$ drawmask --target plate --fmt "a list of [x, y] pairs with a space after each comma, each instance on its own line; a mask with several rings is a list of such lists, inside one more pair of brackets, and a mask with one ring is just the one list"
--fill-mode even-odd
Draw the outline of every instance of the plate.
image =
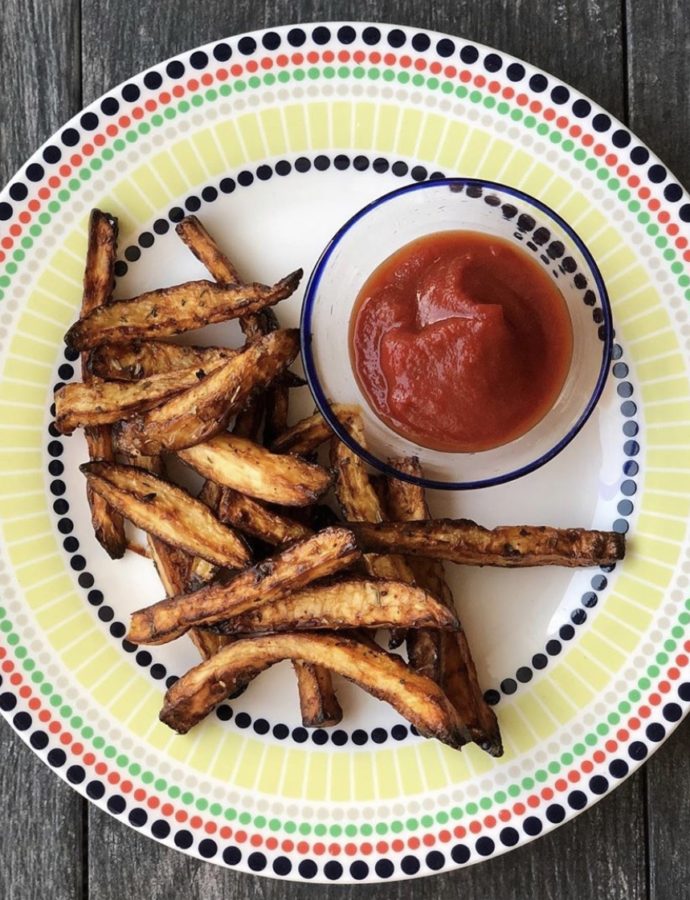
[[[42, 147], [0, 196], [0, 401], [0, 515], [2, 519], [0, 638], [0, 707], [8, 721], [43, 760], [92, 802], [142, 833], [201, 858], [250, 872], [298, 880], [367, 882], [426, 875], [484, 860], [548, 832], [611, 791], [660, 744], [686, 712], [690, 698], [687, 522], [690, 511], [689, 244], [690, 200], [663, 165], [622, 125], [571, 88], [524, 63], [459, 38], [392, 26], [355, 23], [276, 28], [211, 44], [156, 66], [96, 101]], [[86, 457], [80, 435], [63, 440], [50, 423], [53, 385], [74, 378], [74, 361], [61, 337], [78, 312], [88, 211], [96, 205], [120, 216], [121, 240], [116, 297], [203, 275], [170, 226], [188, 211], [197, 213], [247, 277], [269, 282], [300, 264], [308, 271], [331, 234], [361, 205], [403, 183], [442, 174], [489, 178], [524, 189], [558, 211], [588, 243], [607, 282], [617, 331], [612, 374], [596, 412], [576, 440], [551, 464], [513, 484], [479, 491], [430, 495], [434, 514], [470, 516], [487, 525], [522, 522], [609, 528], [630, 533], [629, 557], [612, 571], [452, 569], [453, 587], [482, 681], [501, 723], [507, 754], [495, 761], [472, 746], [459, 753], [415, 735], [392, 711], [345, 683], [339, 693], [346, 715], [339, 728], [306, 732], [299, 723], [296, 691], [285, 665], [276, 666], [187, 737], [175, 736], [156, 720], [166, 682], [196, 661], [190, 644], [138, 650], [123, 640], [129, 612], [162, 595], [149, 562], [134, 555], [113, 564], [94, 542], [77, 464]], [[282, 324], [298, 323], [299, 296], [280, 306]], [[292, 409], [295, 417], [311, 408], [305, 395]], [[224, 339], [235, 340], [234, 326], [221, 329]]]

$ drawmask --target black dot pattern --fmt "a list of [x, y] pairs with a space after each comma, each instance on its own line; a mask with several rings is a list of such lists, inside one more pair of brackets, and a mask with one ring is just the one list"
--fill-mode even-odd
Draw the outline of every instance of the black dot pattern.
[[[51, 441], [47, 447], [51, 465], [53, 505], [74, 571], [79, 573], [79, 583], [116, 640], [122, 641], [124, 625], [111, 621], [114, 615], [95, 584], [73, 536], [65, 484], [58, 476], [62, 473], [60, 440]], [[633, 386], [627, 379], [627, 366], [615, 364], [613, 371], [621, 401], [621, 414], [628, 420], [623, 428], [625, 455], [621, 488], [624, 498], [618, 504], [617, 530], [633, 512], [640, 451]], [[69, 126], [61, 132], [60, 141], [68, 152], [99, 125], [99, 116], [110, 117], [119, 113], [122, 102], [136, 103], [144, 91], [157, 91], [164, 81], [160, 72], [153, 69], [144, 75], [141, 83], [124, 85], [119, 98], [111, 96], [98, 101], [97, 110], [87, 110], [79, 116], [78, 127]], [[562, 642], [573, 639], [574, 627], [587, 620], [587, 610], [597, 605], [599, 592], [606, 588], [606, 579], [597, 575], [578, 608], [547, 644], [546, 654], [534, 654], [531, 667], [519, 667], [514, 678], [503, 681], [512, 690], [531, 679], [532, 673], [548, 664], [548, 656], [561, 652]], [[88, 780], [83, 766], [67, 763], [67, 756], [60, 747], [49, 748], [49, 735], [37, 728], [28, 735], [29, 742], [55, 769], [64, 769], [64, 777], [96, 802], [103, 799], [107, 790], [99, 780]], [[201, 198], [188, 198], [185, 204], [190, 211], [216, 199], [219, 191], [230, 194], [238, 183], [243, 186], [278, 175], [308, 171], [313, 162], [305, 158], [294, 163], [284, 160], [275, 165], [272, 173], [264, 166], [236, 181], [225, 177], [217, 187], [210, 186], [201, 191]], [[432, 176], [421, 165], [410, 169], [404, 161], [369, 160], [361, 155], [351, 159], [342, 154], [332, 160], [321, 156], [314, 168], [364, 171], [369, 168], [420, 181]], [[478, 49], [468, 44], [459, 48], [451, 38], [439, 38], [433, 49], [442, 59], [457, 55], [466, 66], [480, 65], [487, 73], [504, 69], [502, 55], [491, 52], [480, 57]], [[610, 760], [608, 767], [610, 778], [595, 774], [587, 786], [597, 796], [609, 790], [612, 780], [625, 777], [631, 764], [645, 759], [649, 751], [644, 740], [636, 739], [627, 747], [627, 759]], [[361, 29], [362, 40], [371, 47], [384, 41], [391, 47], [402, 47], [409, 42], [416, 52], [427, 52], [432, 40], [422, 31], [409, 38], [403, 30], [366, 26]], [[351, 26], [341, 26], [335, 34], [325, 26], [315, 26], [309, 37], [302, 28], [292, 28], [285, 39], [290, 46], [301, 47], [309, 38], [319, 45], [336, 40], [345, 46], [355, 41], [358, 32]], [[123, 254], [127, 262], [136, 262], [141, 253], [185, 214], [176, 207], [166, 219], [156, 220], [151, 233], [143, 232], [137, 239], [136, 253], [131, 249]], [[628, 152], [632, 165], [647, 167], [645, 174], [652, 183], [661, 185], [668, 181], [668, 171], [660, 164], [651, 162], [648, 149], [634, 145]], [[411, 730], [401, 724], [389, 729], [374, 729], [370, 735], [360, 730], [351, 736], [353, 744], [404, 740]], [[167, 77], [181, 79], [188, 67], [198, 71], [209, 65], [208, 53], [199, 49], [182, 60], [172, 60], [165, 68]], [[137, 828], [149, 827], [152, 836], [164, 841], [171, 833], [171, 825], [162, 819], [149, 823], [147, 811], [132, 807], [127, 820]], [[564, 105], [571, 101], [570, 91], [537, 73], [529, 78], [529, 87], [539, 94], [549, 89], [553, 104]], [[592, 128], [599, 133], [610, 131], [614, 124], [606, 114], [594, 113], [585, 99], [577, 97], [570, 106], [576, 118], [591, 117]], [[258, 735], [270, 730], [279, 741], [289, 737], [289, 729], [280, 723], [272, 725], [258, 718], [252, 725]], [[652, 744], [661, 742], [668, 730], [660, 721], [647, 724], [644, 737]], [[59, 164], [64, 152], [55, 143], [44, 148], [40, 159], [48, 166]], [[39, 183], [46, 175], [42, 164], [32, 161], [22, 173], [28, 183]], [[403, 875], [416, 875], [422, 866], [418, 857], [409, 853], [398, 864]], [[30, 713], [21, 710], [13, 714], [12, 723], [17, 730], [27, 732], [35, 725]], [[457, 866], [468, 862], [473, 852], [463, 843], [450, 848], [450, 858]], [[357, 859], [349, 864], [348, 873], [356, 881], [370, 876], [369, 863]], [[433, 850], [424, 856], [424, 864], [433, 872], [447, 865], [445, 854]], [[329, 859], [321, 869], [328, 880], [339, 880], [345, 872], [342, 863]], [[661, 711], [665, 722], [676, 723], [682, 715], [681, 704], [670, 700]], [[679, 204], [684, 194], [679, 185], [671, 181], [662, 188], [665, 201]], [[127, 801], [116, 793], [107, 798], [107, 809], [116, 816], [127, 812]], [[523, 64], [508, 61], [505, 71], [509, 80], [516, 83], [527, 78]], [[245, 36], [235, 43], [238, 54], [249, 56], [258, 50], [256, 38]], [[578, 811], [588, 805], [585, 791], [573, 790], [567, 797], [568, 808]], [[26, 199], [30, 190], [19, 180], [9, 186], [8, 198], [18, 203]], [[264, 50], [275, 51], [284, 41], [277, 32], [267, 32], [259, 39]], [[221, 851], [224, 864], [236, 867], [243, 859], [238, 847], [227, 846]], [[498, 838], [503, 846], [512, 847], [520, 840], [517, 828], [503, 827]], [[199, 855], [210, 860], [220, 852], [214, 840], [202, 839], [198, 845]], [[214, 61], [226, 62], [234, 51], [226, 42], [215, 44], [211, 51]], [[282, 877], [291, 873], [293, 864], [284, 856], [271, 861], [272, 872]], [[250, 853], [245, 864], [253, 871], [262, 871], [269, 863], [261, 852]], [[147, 654], [136, 662], [149, 667], [154, 678], [165, 678], [165, 669]], [[627, 131], [619, 128], [610, 137], [615, 147], [629, 148], [633, 139]], [[311, 859], [299, 863], [300, 876], [309, 880], [319, 873], [319, 865]], [[479, 856], [491, 855], [495, 848], [492, 838], [480, 837], [473, 848]], [[546, 809], [546, 820], [558, 824], [566, 815], [564, 808], [555, 802]], [[193, 836], [183, 828], [174, 834], [175, 845], [185, 850], [193, 845]], [[0, 693], [0, 709], [11, 714], [18, 703], [13, 693]], [[542, 822], [533, 814], [522, 823], [527, 835], [540, 834]], [[396, 870], [393, 861], [378, 860], [375, 874], [384, 879]], [[9, 220], [15, 211], [11, 202], [0, 202], [0, 221]], [[678, 700], [690, 703], [690, 683], [678, 687]], [[680, 221], [690, 222], [690, 202], [678, 208]], [[334, 743], [342, 745], [351, 737], [341, 729], [336, 729]], [[303, 742], [310, 736], [306, 729], [294, 729], [292, 737]], [[65, 364], [58, 373], [61, 380], [71, 378], [73, 374]], [[127, 265], [120, 260], [119, 276], [127, 272]], [[556, 260], [560, 256], [547, 246], [548, 256]], [[566, 272], [572, 263], [562, 259]], [[542, 246], [537, 235], [533, 235], [535, 245]], [[130, 645], [123, 648], [132, 653], [137, 650]], [[50, 438], [60, 438], [52, 428]]]

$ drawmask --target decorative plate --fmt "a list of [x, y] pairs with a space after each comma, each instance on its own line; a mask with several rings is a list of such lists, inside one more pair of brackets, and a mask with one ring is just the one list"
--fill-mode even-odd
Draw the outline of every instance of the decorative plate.
[[[96, 101], [41, 148], [0, 196], [0, 367], [0, 514], [2, 521], [0, 636], [0, 706], [7, 720], [46, 763], [92, 802], [154, 839], [216, 863], [266, 875], [313, 881], [373, 881], [426, 875], [483, 860], [546, 833], [609, 792], [647, 757], [683, 717], [690, 702], [689, 634], [690, 352], [690, 199], [658, 160], [625, 128], [570, 87], [522, 62], [461, 39], [411, 29], [356, 23], [285, 27], [217, 42], [156, 66]], [[415, 735], [394, 712], [347, 684], [339, 686], [345, 718], [337, 729], [308, 732], [300, 725], [296, 691], [282, 663], [184, 738], [171, 733], [157, 718], [167, 680], [195, 662], [191, 643], [140, 650], [123, 640], [129, 611], [163, 596], [150, 562], [132, 554], [113, 564], [92, 538], [79, 463], [86, 455], [80, 435], [62, 440], [50, 422], [54, 384], [74, 378], [74, 361], [61, 339], [79, 309], [88, 212], [94, 205], [118, 215], [122, 230], [116, 297], [203, 275], [170, 226], [188, 211], [197, 213], [247, 276], [269, 282], [300, 264], [308, 272], [329, 237], [358, 207], [406, 181], [433, 177], [437, 172], [493, 179], [528, 191], [560, 213], [589, 245], [607, 282], [617, 331], [612, 374], [596, 412], [572, 444], [544, 468], [512, 484], [485, 490], [431, 495], [435, 514], [470, 516], [487, 525], [522, 522], [607, 528], [629, 533], [629, 557], [612, 571], [452, 569], [453, 586], [482, 680], [502, 727], [507, 753], [498, 761], [471, 746], [459, 753]], [[279, 308], [282, 324], [298, 323], [299, 296]], [[293, 415], [310, 409], [305, 395]]]

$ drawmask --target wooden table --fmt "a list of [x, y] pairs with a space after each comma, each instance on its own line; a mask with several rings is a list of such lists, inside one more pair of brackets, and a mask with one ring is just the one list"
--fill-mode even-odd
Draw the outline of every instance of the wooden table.
[[[3, 0], [0, 16], [0, 182], [5, 182], [31, 152], [66, 120], [107, 89], [153, 63], [201, 43], [251, 29], [298, 21], [364, 19], [428, 27], [484, 42], [532, 62], [577, 87], [624, 121], [661, 156], [682, 182], [690, 183], [690, 18], [685, 0], [435, 0], [424, 3], [411, 0], [236, 0], [136, 0]], [[645, 767], [592, 809], [539, 841], [479, 866], [430, 879], [369, 887], [312, 887], [249, 877], [190, 859], [131, 830], [85, 802], [46, 768], [2, 721], [0, 725], [0, 896], [8, 900], [97, 898], [101, 900], [172, 898], [308, 897], [447, 898], [584, 898], [677, 900], [690, 895], [690, 722], [685, 722]]]

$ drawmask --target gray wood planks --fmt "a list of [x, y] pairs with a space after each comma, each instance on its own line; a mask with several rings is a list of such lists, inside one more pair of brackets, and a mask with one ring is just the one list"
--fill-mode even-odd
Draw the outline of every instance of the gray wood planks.
[[[78, 33], [79, 1], [73, 0], [5, 0], [0, 16], [0, 47], [2, 51], [3, 96], [0, 105], [0, 182], [4, 184], [43, 141], [80, 108], [80, 63]], [[0, 832], [0, 897], [27, 899], [49, 896], [58, 900], [72, 900], [82, 896], [83, 866], [82, 823], [85, 803], [29, 750], [3, 721], [0, 725], [0, 806], [2, 813]]]

